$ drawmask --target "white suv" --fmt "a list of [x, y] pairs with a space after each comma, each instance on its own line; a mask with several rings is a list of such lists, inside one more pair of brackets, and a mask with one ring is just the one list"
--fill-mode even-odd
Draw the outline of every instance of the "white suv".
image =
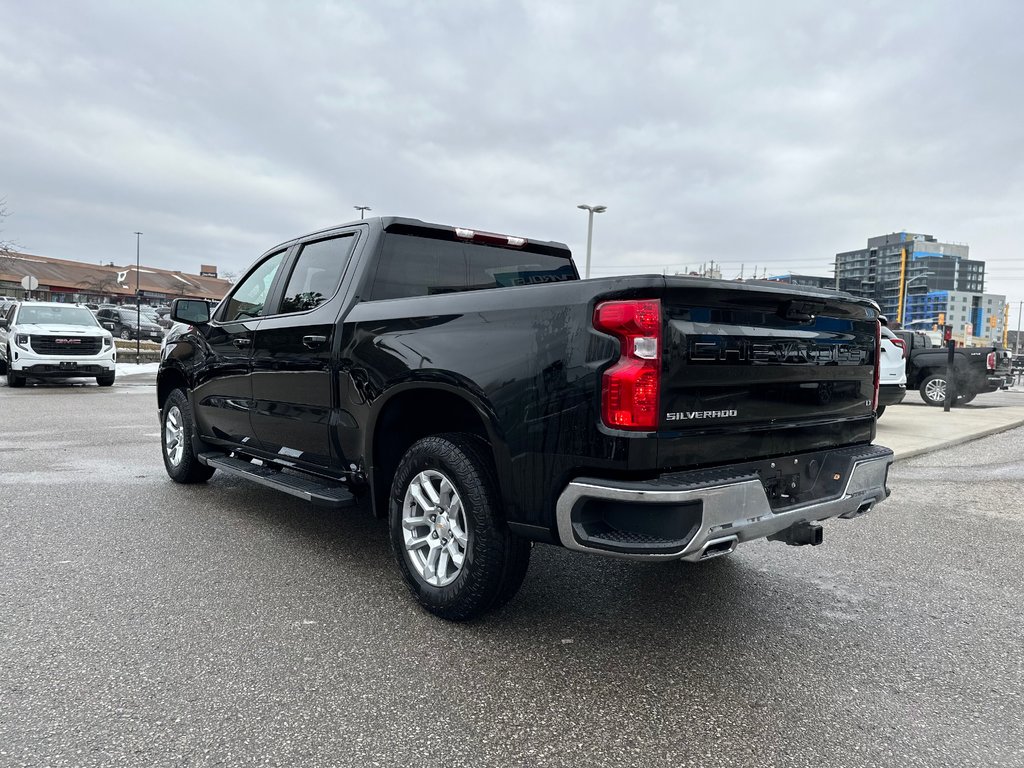
[[906, 392], [906, 365], [907, 351], [905, 342], [883, 324], [881, 330], [879, 376], [879, 402], [876, 413], [876, 417], [881, 417], [887, 405], [899, 404], [904, 399]]
[[115, 382], [116, 352], [112, 335], [102, 328], [89, 309], [81, 305], [41, 302], [18, 302], [0, 312], [0, 373], [6, 372], [8, 387], [22, 387], [28, 378], [52, 378], [95, 377], [99, 386], [110, 386]]

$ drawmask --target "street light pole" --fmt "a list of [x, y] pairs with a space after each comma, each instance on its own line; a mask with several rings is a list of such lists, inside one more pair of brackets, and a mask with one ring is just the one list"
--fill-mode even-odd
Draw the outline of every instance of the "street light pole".
[[142, 232], [136, 231], [137, 249], [136, 289], [137, 322], [136, 331], [136, 354], [136, 365], [140, 364], [141, 360], [141, 352], [140, 348], [141, 338], [141, 302], [140, 279], [140, 239]]
[[580, 209], [588, 211], [588, 220], [587, 243], [585, 271], [585, 278], [589, 278], [590, 274], [592, 243], [592, 236], [594, 213], [602, 213], [607, 210], [607, 206], [603, 205], [598, 205], [594, 206], [583, 204], [576, 206]]
[[360, 212], [360, 220], [364, 220], [365, 212], [373, 209], [368, 206], [360, 206], [358, 205], [353, 207]]
[[907, 306], [909, 303], [909, 284], [917, 280], [924, 279], [936, 273], [928, 271], [909, 278], [905, 278], [903, 286], [904, 294], [903, 301], [898, 314], [901, 319], [899, 324], [905, 328], [908, 322], [907, 315], [908, 315]]

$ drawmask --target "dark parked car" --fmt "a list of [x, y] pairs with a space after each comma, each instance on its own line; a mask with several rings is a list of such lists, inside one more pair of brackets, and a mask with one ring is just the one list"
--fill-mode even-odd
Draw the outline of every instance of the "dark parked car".
[[[957, 345], [954, 352], [954, 387], [956, 395], [955, 405], [967, 405], [979, 394], [993, 392], [1009, 386], [1012, 382], [1010, 355], [1008, 351], [994, 345], [985, 347], [965, 347]], [[946, 396], [948, 352], [945, 347], [935, 345], [925, 333], [901, 330], [895, 332], [906, 344], [909, 354], [907, 365], [907, 389], [917, 389], [926, 403], [933, 406], [943, 406]]]
[[97, 313], [97, 318], [102, 325], [110, 330], [114, 335], [123, 339], [133, 339], [137, 338], [159, 342], [163, 337], [163, 328], [148, 319], [144, 312], [141, 316], [141, 329], [137, 310], [133, 308], [122, 308], [108, 309], [100, 308]]
[[163, 306], [161, 307], [157, 307], [152, 311], [156, 316], [156, 321], [163, 329], [170, 329], [175, 324], [170, 315], [171, 308], [168, 306]]

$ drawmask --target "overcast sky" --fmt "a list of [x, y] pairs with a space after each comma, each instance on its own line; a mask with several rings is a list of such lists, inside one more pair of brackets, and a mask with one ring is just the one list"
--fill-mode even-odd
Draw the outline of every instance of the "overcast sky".
[[988, 291], [1024, 300], [1024, 103], [1024, 4], [1018, 0], [957, 2], [512, 2], [65, 2], [0, 1], [0, 193], [10, 213], [0, 234], [31, 253], [88, 261], [134, 262], [136, 230], [141, 230], [143, 263], [195, 272], [203, 262], [238, 272], [269, 246], [298, 234], [356, 218], [354, 204], [392, 215], [567, 242], [583, 265], [587, 217], [577, 203], [606, 204], [609, 211], [595, 217], [593, 274], [678, 271], [714, 260], [728, 277], [760, 271], [829, 274], [836, 252], [862, 247], [869, 236], [907, 229], [970, 245], [972, 257], [987, 261]]

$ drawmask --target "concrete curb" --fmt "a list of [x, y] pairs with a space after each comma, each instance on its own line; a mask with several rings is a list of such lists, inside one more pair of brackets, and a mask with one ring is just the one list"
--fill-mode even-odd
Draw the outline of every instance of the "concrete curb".
[[899, 452], [895, 456], [895, 461], [901, 461], [959, 445], [1024, 426], [1024, 418], [1003, 425], [994, 427], [974, 433], [957, 437], [930, 447], [917, 448]]
[[892, 449], [898, 461], [957, 446], [975, 440], [1024, 426], [1024, 393], [999, 392], [979, 396], [973, 404], [955, 407], [949, 412], [926, 404], [921, 400], [909, 397], [901, 404], [889, 407], [877, 423], [875, 443]]

